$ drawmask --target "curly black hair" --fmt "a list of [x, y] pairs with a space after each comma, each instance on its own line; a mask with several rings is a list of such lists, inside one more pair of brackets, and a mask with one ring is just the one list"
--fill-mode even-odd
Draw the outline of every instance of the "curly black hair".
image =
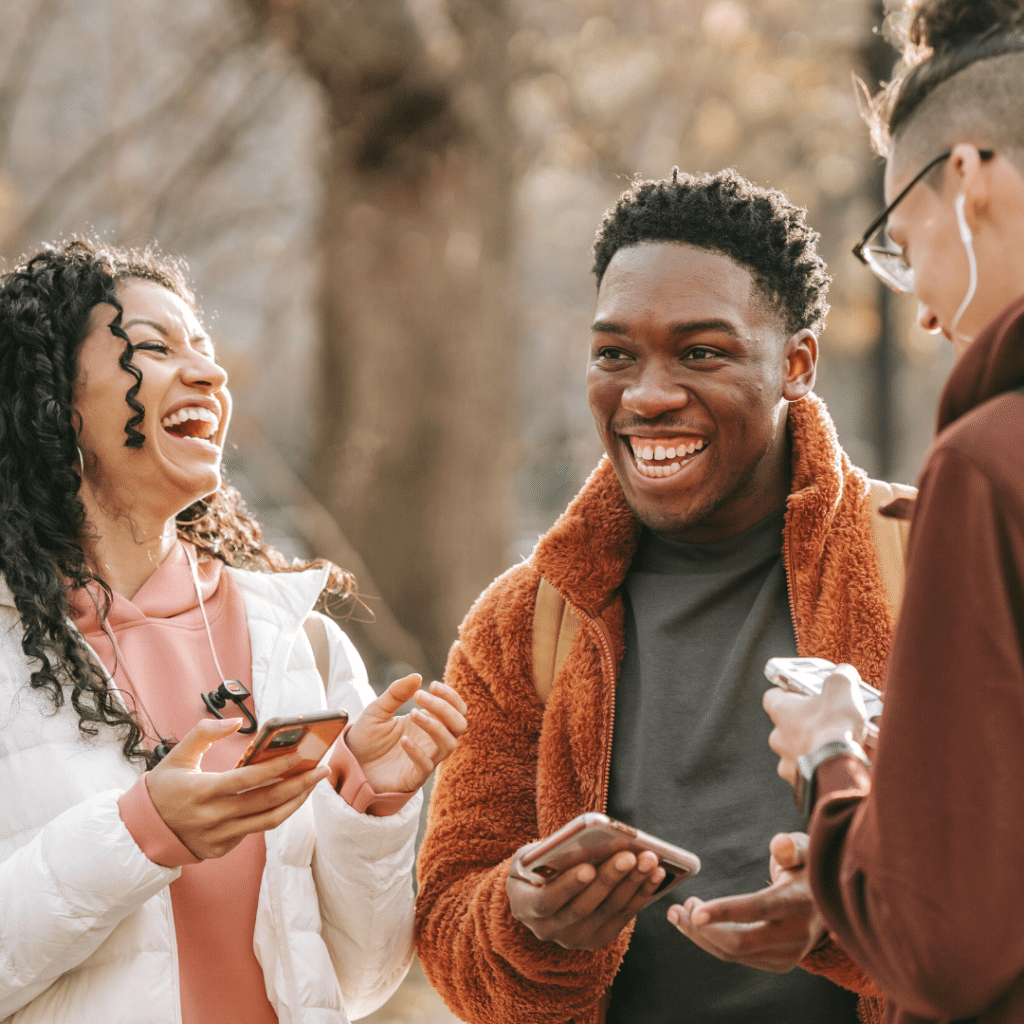
[[820, 333], [829, 308], [826, 299], [830, 280], [825, 263], [816, 250], [820, 236], [805, 221], [806, 211], [793, 205], [781, 192], [754, 185], [732, 169], [697, 176], [681, 173], [675, 168], [670, 177], [658, 180], [636, 179], [604, 217], [595, 239], [593, 272], [599, 285], [616, 251], [643, 242], [680, 242], [723, 254], [749, 270], [767, 300], [778, 311], [789, 334], [805, 329]]
[[[117, 289], [125, 280], [153, 280], [195, 307], [182, 262], [169, 259], [155, 250], [121, 250], [81, 238], [47, 247], [0, 276], [0, 575], [12, 594], [22, 625], [22, 650], [33, 665], [31, 687], [48, 692], [56, 710], [69, 698], [84, 736], [96, 736], [101, 725], [112, 726], [120, 734], [124, 757], [153, 766], [155, 754], [142, 748], [144, 733], [134, 712], [119, 703], [80, 635], [69, 624], [69, 589], [96, 585], [105, 615], [110, 610], [111, 590], [88, 564], [82, 541], [89, 524], [80, 496], [78, 436], [81, 424], [73, 403], [79, 349], [88, 332], [93, 309], [104, 302], [116, 312], [108, 327], [125, 344], [119, 363], [133, 381], [126, 392], [125, 446], [139, 448], [146, 442], [139, 428], [145, 413], [137, 398], [142, 372], [131, 360], [133, 348], [121, 325], [122, 310]], [[295, 566], [261, 540], [260, 527], [246, 510], [238, 492], [224, 481], [215, 493], [189, 507], [178, 518], [178, 536], [229, 565], [260, 571], [290, 571], [326, 563], [319, 560]], [[351, 575], [332, 565], [326, 593], [344, 601], [354, 595]]]

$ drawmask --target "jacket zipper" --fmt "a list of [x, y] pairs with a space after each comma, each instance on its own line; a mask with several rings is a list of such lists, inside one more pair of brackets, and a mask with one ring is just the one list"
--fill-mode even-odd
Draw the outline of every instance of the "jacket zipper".
[[[590, 615], [571, 602], [559, 591], [568, 608], [572, 609], [579, 619], [597, 639], [601, 651], [603, 672], [609, 683], [607, 701], [607, 718], [604, 734], [604, 760], [599, 797], [599, 808], [602, 813], [606, 812], [611, 766], [611, 749], [615, 710], [615, 692], [616, 680], [615, 663], [610, 634], [606, 625], [602, 619]], [[579, 1024], [603, 1024], [606, 1020], [609, 990], [605, 991], [593, 1017], [584, 1020]]]
[[616, 679], [615, 662], [610, 634], [606, 625], [602, 619], [589, 614], [570, 601], [559, 591], [567, 607], [571, 609], [597, 640], [602, 656], [603, 673], [609, 683], [607, 702], [607, 719], [604, 732], [604, 761], [601, 786], [599, 795], [600, 811], [605, 812], [607, 808], [607, 797], [610, 779], [611, 745], [615, 711], [615, 691]]
[[792, 529], [788, 521], [784, 528], [784, 564], [787, 586], [787, 594], [798, 655], [803, 656], [796, 611], [796, 606], [792, 578], [792, 566], [791, 541]]
[[604, 740], [604, 761], [600, 797], [600, 808], [602, 813], [606, 811], [610, 780], [612, 740], [616, 705], [615, 690], [617, 682], [610, 635], [604, 621], [598, 618], [592, 618], [591, 621], [600, 644], [605, 671], [608, 681], [607, 711]]

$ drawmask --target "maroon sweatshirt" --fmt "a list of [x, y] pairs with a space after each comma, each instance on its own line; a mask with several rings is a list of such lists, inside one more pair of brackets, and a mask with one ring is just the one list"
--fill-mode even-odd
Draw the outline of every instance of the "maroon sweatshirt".
[[818, 773], [819, 798], [811, 829], [811, 876], [814, 895], [839, 942], [892, 999], [887, 1019], [904, 1024], [977, 1018], [985, 1022], [1024, 1022], [1024, 395], [1013, 390], [1024, 384], [1024, 301], [1012, 304], [977, 338], [954, 369], [940, 403], [939, 432], [925, 463], [910, 536], [905, 597], [887, 671], [885, 713], [872, 777], [854, 757], [826, 761]]

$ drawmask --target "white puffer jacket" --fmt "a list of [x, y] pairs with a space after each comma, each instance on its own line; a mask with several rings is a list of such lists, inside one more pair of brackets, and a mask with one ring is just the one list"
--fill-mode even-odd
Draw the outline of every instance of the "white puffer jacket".
[[[168, 884], [181, 873], [148, 861], [119, 818], [117, 798], [137, 781], [138, 771], [123, 758], [114, 731], [103, 727], [95, 741], [83, 738], [69, 702], [55, 713], [49, 695], [29, 688], [30, 666], [21, 649], [21, 623], [8, 588], [0, 579], [0, 1020], [6, 1024], [181, 1024], [174, 926]], [[392, 817], [358, 814], [323, 781], [298, 812], [266, 836], [266, 864], [259, 896], [254, 945], [280, 1024], [337, 1024], [370, 1013], [387, 999], [403, 979], [411, 959], [413, 903], [411, 877], [419, 795]], [[327, 696], [302, 624], [325, 583], [326, 569], [273, 575], [230, 570], [244, 599], [251, 640], [253, 695], [259, 719], [332, 707], [345, 708], [354, 719], [373, 696], [360, 659], [343, 632], [325, 619], [330, 645], [330, 676]], [[217, 964], [210, 964], [210, 984], [217, 984]]]

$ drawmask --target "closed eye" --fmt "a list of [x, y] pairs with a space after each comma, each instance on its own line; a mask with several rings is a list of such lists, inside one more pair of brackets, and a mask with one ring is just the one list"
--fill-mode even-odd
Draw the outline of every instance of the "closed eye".
[[133, 345], [134, 350], [146, 350], [155, 351], [164, 354], [171, 352], [168, 346], [160, 342], [150, 341]]

